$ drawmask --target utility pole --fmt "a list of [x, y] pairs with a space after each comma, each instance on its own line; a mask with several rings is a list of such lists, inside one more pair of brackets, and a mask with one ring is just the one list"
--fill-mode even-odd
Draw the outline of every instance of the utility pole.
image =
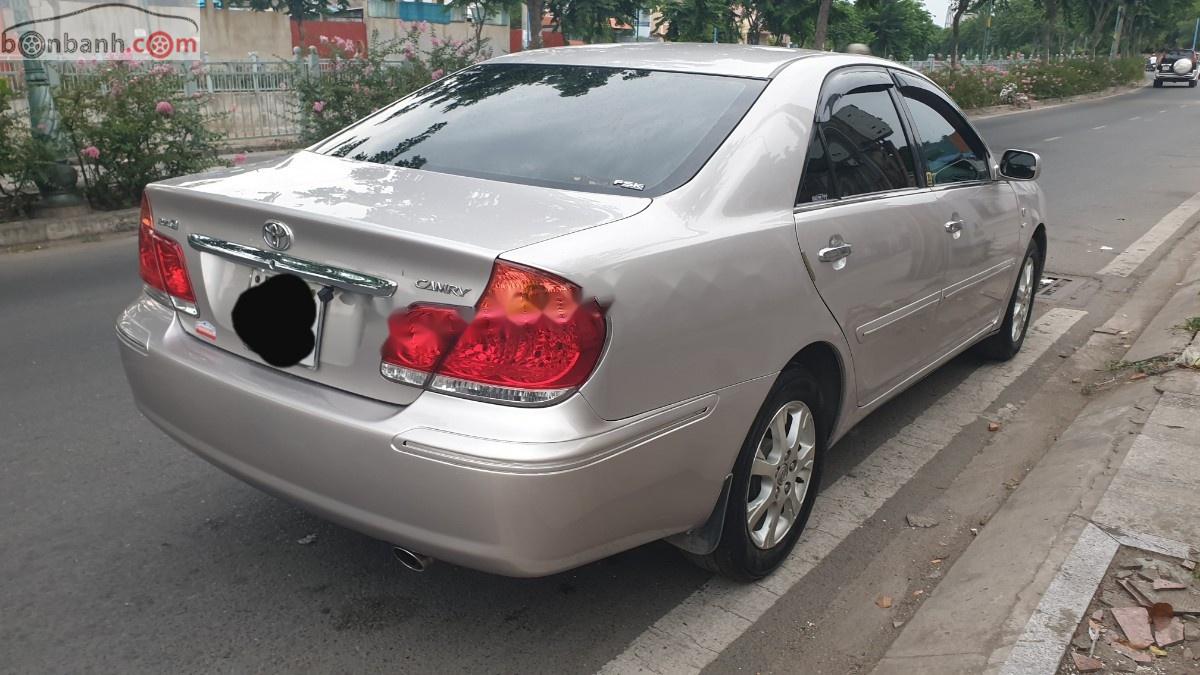
[[1193, 41], [1192, 46], [1192, 51], [1195, 52], [1197, 45], [1197, 38], [1200, 37], [1200, 18], [1197, 18], [1196, 25], [1194, 31]]

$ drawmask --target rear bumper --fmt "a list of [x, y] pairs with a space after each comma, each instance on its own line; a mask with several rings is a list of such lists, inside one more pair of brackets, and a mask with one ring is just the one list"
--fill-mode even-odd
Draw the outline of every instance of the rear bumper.
[[123, 364], [136, 401], [143, 413], [172, 437], [207, 460], [247, 482], [292, 501], [328, 519], [386, 541], [457, 564], [511, 576], [540, 576], [571, 568], [698, 525], [708, 516], [745, 434], [773, 379], [764, 377], [659, 410], [618, 421], [600, 420], [580, 394], [550, 408], [511, 408], [425, 392], [409, 406], [387, 404], [309, 382], [217, 349], [183, 332], [171, 311], [144, 297], [129, 307], [117, 321]]

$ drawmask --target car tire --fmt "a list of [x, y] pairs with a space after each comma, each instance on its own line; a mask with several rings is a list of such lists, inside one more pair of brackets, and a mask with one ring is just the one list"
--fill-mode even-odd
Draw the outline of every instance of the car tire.
[[1156, 88], [1162, 88], [1163, 85], [1161, 80], [1155, 79], [1153, 82], [1153, 87]]
[[[691, 561], [706, 569], [738, 581], [752, 581], [765, 577], [780, 566], [792, 550], [804, 529], [812, 510], [819, 486], [827, 432], [820, 386], [816, 378], [804, 368], [793, 367], [782, 372], [756, 417], [736, 460], [721, 538], [715, 550], [707, 555], [685, 554]], [[780, 525], [787, 529], [778, 533]]]
[[1009, 360], [1019, 352], [1028, 330], [1043, 268], [1044, 256], [1038, 243], [1035, 239], [1030, 244], [1024, 257], [999, 331], [979, 344], [978, 351], [988, 358], [1001, 361]]
[[1189, 80], [1188, 84], [1189, 88], [1195, 88], [1197, 85], [1197, 81], [1195, 80]]

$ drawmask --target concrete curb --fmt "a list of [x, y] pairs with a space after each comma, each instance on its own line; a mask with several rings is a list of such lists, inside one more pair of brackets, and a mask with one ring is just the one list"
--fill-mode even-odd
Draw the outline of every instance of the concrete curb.
[[1200, 316], [1200, 257], [1198, 257], [1186, 271], [1178, 288], [1155, 317], [1138, 336], [1124, 357], [1125, 361], [1131, 363], [1159, 357], [1174, 357], [1182, 352], [1192, 340], [1192, 336], [1178, 327], [1189, 318]]
[[[1200, 527], [1178, 526], [1179, 517], [1165, 519], [1175, 530], [1163, 530], [1146, 522], [1146, 511], [1166, 508], [1150, 494], [1140, 517], [1132, 522], [1114, 515], [1114, 499], [1128, 505], [1140, 483], [1151, 493], [1158, 488], [1135, 469], [1147, 462], [1173, 462], [1178, 452], [1161, 453], [1162, 418], [1181, 406], [1169, 401], [1163, 407], [1164, 392], [1200, 395], [1200, 372], [1180, 369], [1157, 378], [1128, 382], [1090, 400], [953, 565], [876, 665], [875, 675], [910, 673], [1054, 673], [1081, 616], [1119, 544], [1175, 555], [1179, 549], [1178, 538], [1200, 537]], [[1174, 300], [1143, 310], [1147, 298], [1182, 294], [1196, 294], [1191, 282], [1200, 267], [1191, 254], [1193, 244], [1200, 243], [1200, 231], [1191, 231], [1173, 259], [1166, 259], [1141, 283], [1142, 294], [1129, 299], [1113, 316], [1125, 316], [1149, 343], [1160, 340], [1161, 328], [1177, 325], [1187, 317], [1170, 316], [1189, 304]], [[1115, 335], [1098, 330], [1074, 357], [1086, 361], [1102, 356], [1118, 342]], [[1196, 493], [1200, 493], [1200, 475], [1196, 475]], [[1193, 498], [1192, 508], [1200, 507], [1200, 499]], [[1173, 463], [1163, 473], [1175, 471]]]
[[139, 210], [135, 208], [108, 212], [97, 212], [65, 218], [39, 218], [27, 220], [0, 223], [0, 248], [36, 245], [65, 239], [114, 233], [135, 230], [138, 220]]
[[[1200, 536], [1200, 528], [1191, 514], [1200, 503], [1200, 468], [1195, 464], [1190, 446], [1200, 427], [1195, 411], [1200, 410], [1200, 396], [1165, 391], [1156, 404], [1066, 561], [1062, 564], [1001, 670], [1001, 675], [1055, 674], [1075, 631], [1120, 545], [1179, 558], [1190, 557]], [[1200, 372], [1190, 376], [1200, 381]]]

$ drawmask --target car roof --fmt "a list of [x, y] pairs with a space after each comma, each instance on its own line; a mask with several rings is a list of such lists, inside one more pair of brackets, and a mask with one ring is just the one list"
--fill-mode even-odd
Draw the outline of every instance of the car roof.
[[679, 43], [645, 42], [641, 43], [617, 43], [560, 47], [517, 52], [491, 59], [486, 63], [525, 63], [647, 69], [745, 77], [769, 78], [783, 66], [798, 60], [819, 57], [830, 53], [811, 50], [737, 44]]

